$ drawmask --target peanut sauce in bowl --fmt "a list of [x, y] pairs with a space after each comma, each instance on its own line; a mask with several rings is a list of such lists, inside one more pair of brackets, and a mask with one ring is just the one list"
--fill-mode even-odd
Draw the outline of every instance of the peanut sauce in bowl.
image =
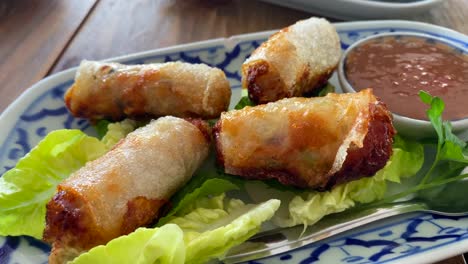
[[394, 122], [398, 131], [410, 136], [423, 139], [428, 134], [434, 135], [433, 131], [426, 114], [428, 106], [420, 100], [418, 94], [420, 90], [428, 91], [431, 95], [441, 97], [445, 103], [443, 118], [452, 122], [455, 132], [460, 132], [468, 129], [468, 53], [461, 48], [444, 40], [429, 35], [412, 33], [388, 33], [371, 37], [355, 43], [345, 52], [338, 69], [338, 74], [341, 85], [345, 92], [353, 92], [368, 88], [372, 88], [375, 95], [380, 97], [394, 115]]

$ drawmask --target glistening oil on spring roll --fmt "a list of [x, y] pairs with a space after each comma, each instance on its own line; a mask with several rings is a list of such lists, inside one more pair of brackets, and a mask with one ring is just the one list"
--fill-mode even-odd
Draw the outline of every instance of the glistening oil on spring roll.
[[341, 55], [340, 40], [335, 28], [327, 20], [320, 18], [310, 18], [296, 23], [279, 31], [258, 47], [242, 65], [242, 86], [248, 89], [250, 99], [257, 104], [272, 102], [284, 98], [308, 95], [313, 93], [325, 84], [337, 66]]
[[177, 190], [185, 184], [207, 156], [209, 147], [209, 126], [200, 119], [188, 121], [174, 117], [163, 117], [131, 133], [110, 151], [100, 158], [88, 163], [59, 185], [56, 194], [47, 205], [46, 226], [44, 233], [44, 240], [52, 244], [53, 248], [49, 258], [49, 263], [64, 263], [92, 247], [106, 243], [112, 239], [131, 232], [137, 228], [153, 223], [158, 216], [161, 208]]
[[223, 113], [214, 130], [218, 162], [227, 173], [251, 179], [275, 179], [286, 185], [323, 190], [345, 182], [367, 176], [372, 176], [385, 165], [392, 153], [392, 144], [395, 131], [392, 124], [392, 117], [384, 104], [372, 94], [372, 90], [366, 89], [358, 93], [348, 94], [329, 94], [325, 97], [307, 98], [289, 98], [275, 102]]
[[73, 116], [96, 120], [105, 119], [117, 121], [127, 117], [136, 118], [159, 117], [169, 115], [173, 116], [208, 119], [219, 117], [220, 113], [228, 109], [231, 93], [229, 83], [223, 71], [219, 69], [210, 67], [204, 64], [193, 64], [178, 62], [159, 63], [139, 65], [124, 65], [116, 63], [109, 63], [90, 61], [82, 61], [77, 71], [74, 84], [67, 91], [64, 98], [67, 107]]

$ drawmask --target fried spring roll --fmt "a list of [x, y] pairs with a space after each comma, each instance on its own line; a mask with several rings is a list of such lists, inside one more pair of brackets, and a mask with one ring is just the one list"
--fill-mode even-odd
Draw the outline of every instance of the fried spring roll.
[[328, 189], [336, 185], [365, 176], [372, 176], [385, 165], [392, 153], [393, 136], [395, 132], [392, 123], [392, 117], [384, 104], [374, 96], [371, 89], [352, 94], [329, 94], [325, 97], [309, 98], [290, 98], [267, 104], [223, 113], [214, 130], [218, 161], [227, 173], [251, 179], [275, 179], [286, 185], [322, 190]]
[[136, 65], [124, 65], [116, 63], [108, 63], [89, 61], [82, 61], [77, 71], [74, 84], [68, 90], [65, 95], [65, 103], [72, 115], [93, 120], [106, 119], [117, 121], [126, 117], [135, 118], [157, 117], [168, 115], [183, 117], [201, 118], [206, 119], [219, 117], [220, 113], [228, 109], [231, 93], [229, 83], [222, 70], [202, 64], [193, 64], [178, 62], [171, 62], [158, 64]]
[[242, 86], [248, 89], [250, 99], [257, 104], [271, 102], [284, 98], [307, 95], [312, 93], [317, 89], [323, 86], [336, 68], [340, 58], [341, 52], [339, 37], [333, 25], [324, 19], [312, 18], [300, 21], [293, 25], [285, 28], [273, 35], [265, 42], [255, 50], [242, 66]]
[[157, 218], [161, 208], [178, 189], [187, 182], [208, 154], [209, 144], [209, 127], [204, 121], [196, 120], [188, 121], [173, 117], [164, 117], [132, 132], [109, 152], [97, 160], [88, 163], [58, 186], [58, 191], [47, 205], [46, 226], [44, 233], [44, 240], [51, 243], [53, 247], [49, 259], [49, 263], [63, 263], [72, 259], [82, 252], [98, 245], [104, 244], [114, 238], [134, 231], [136, 228], [150, 224]]

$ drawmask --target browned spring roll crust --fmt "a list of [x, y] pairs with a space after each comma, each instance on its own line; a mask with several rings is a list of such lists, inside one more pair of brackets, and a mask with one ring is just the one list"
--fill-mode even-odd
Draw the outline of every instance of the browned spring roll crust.
[[116, 63], [109, 63], [84, 61], [80, 64], [75, 78], [75, 82], [67, 91], [64, 98], [67, 107], [73, 116], [86, 118], [93, 120], [107, 119], [112, 120], [120, 120], [126, 117], [137, 118], [159, 117], [169, 115], [180, 117], [187, 117], [208, 119], [219, 117], [221, 112], [227, 110], [230, 101], [231, 89], [224, 73], [219, 69], [202, 64], [193, 64], [178, 62], [172, 62], [157, 64], [135, 65], [124, 65]]
[[392, 118], [383, 102], [378, 100], [375, 104], [369, 104], [370, 114], [368, 122], [368, 132], [364, 139], [363, 147], [361, 148], [354, 146], [348, 149], [346, 159], [341, 169], [330, 178], [326, 188], [329, 189], [336, 185], [344, 183], [364, 177], [373, 176], [376, 172], [384, 167], [392, 154], [393, 137], [396, 132], [391, 124]]
[[395, 131], [392, 125], [392, 118], [385, 105], [369, 89], [353, 94], [330, 94], [325, 97], [315, 98], [296, 98], [284, 99], [277, 102], [223, 113], [213, 130], [216, 146], [218, 163], [223, 167], [227, 173], [251, 179], [275, 179], [286, 185], [323, 190], [328, 189], [338, 184], [366, 176], [371, 176], [385, 165], [392, 153], [392, 144]]
[[44, 233], [44, 240], [52, 244], [53, 248], [49, 258], [49, 263], [63, 263], [75, 257], [80, 253], [98, 245], [104, 244], [114, 238], [131, 232], [139, 227], [152, 224], [159, 215], [161, 208], [179, 188], [185, 184], [207, 156], [209, 147], [209, 126], [200, 120], [185, 120], [173, 117], [163, 117], [131, 133], [104, 156], [88, 163], [58, 186], [58, 192], [47, 205], [46, 226]]
[[334, 27], [324, 19], [311, 18], [306, 20], [300, 21], [293, 25], [285, 28], [273, 35], [252, 53], [242, 66], [242, 86], [248, 89], [250, 99], [257, 104], [276, 101], [283, 98], [309, 95], [324, 85], [337, 66], [341, 53], [341, 49], [338, 35]]
[[[90, 205], [86, 198], [72, 188], [63, 187], [59, 187], [59, 191], [47, 205], [47, 210], [46, 223], [52, 223], [47, 225], [44, 235], [44, 239], [52, 243], [54, 248], [49, 259], [49, 263], [61, 263], [62, 260], [71, 260], [83, 251], [98, 245], [104, 244], [116, 237], [132, 232], [139, 227], [148, 225], [156, 218], [160, 207], [166, 203], [166, 200], [149, 199], [142, 196], [136, 197], [126, 203], [126, 211], [119, 229], [110, 230], [106, 230], [96, 222], [96, 218]], [[58, 239], [56, 241], [50, 240], [52, 236]], [[66, 244], [66, 248], [62, 247]]]

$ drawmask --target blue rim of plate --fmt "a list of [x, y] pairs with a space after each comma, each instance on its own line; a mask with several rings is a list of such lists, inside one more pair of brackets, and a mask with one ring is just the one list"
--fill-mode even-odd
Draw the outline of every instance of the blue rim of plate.
[[[424, 263], [429, 259], [435, 261], [468, 251], [468, 216], [460, 217], [449, 217], [426, 213], [417, 213], [397, 217], [375, 223], [281, 254], [249, 262], [253, 264], [260, 263], [385, 263], [404, 260], [414, 263]], [[42, 138], [50, 131], [61, 128], [78, 128], [90, 134], [95, 134], [85, 119], [73, 118], [66, 109], [63, 102], [63, 94], [73, 81], [74, 69], [48, 77], [32, 87], [33, 92], [28, 92], [15, 101], [0, 117], [0, 122], [4, 123], [15, 117], [11, 127], [0, 132], [0, 170], [1, 174], [15, 165], [18, 159], [23, 156]], [[109, 60], [132, 64], [180, 60], [192, 63], [204, 63], [224, 69], [234, 91], [240, 87], [240, 78], [239, 67], [252, 50], [259, 46], [272, 32], [264, 32], [237, 36], [227, 39], [220, 39], [126, 56]], [[468, 49], [468, 37], [454, 31], [440, 27], [422, 23], [402, 21], [369, 21], [367, 22], [349, 22], [336, 24], [341, 40], [341, 45], [344, 50], [354, 42], [367, 36], [384, 32], [418, 32], [440, 37]], [[48, 245], [29, 237], [0, 237], [0, 263], [47, 263], [47, 256], [50, 249]], [[26, 107], [23, 102], [29, 103]]]

